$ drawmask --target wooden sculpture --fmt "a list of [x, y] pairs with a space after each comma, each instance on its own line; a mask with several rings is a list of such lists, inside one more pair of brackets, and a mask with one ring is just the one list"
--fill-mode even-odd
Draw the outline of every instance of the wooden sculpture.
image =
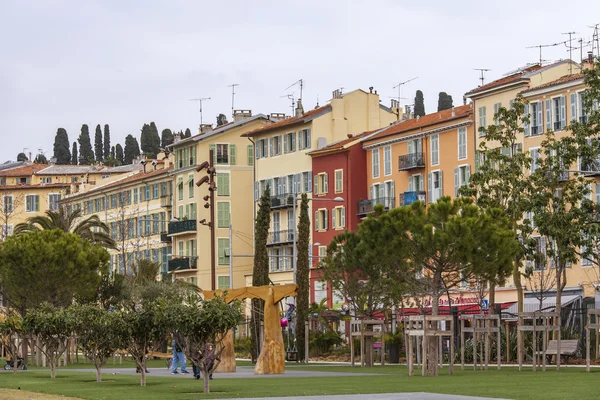
[[280, 317], [277, 304], [284, 298], [297, 295], [297, 284], [289, 284], [285, 285], [271, 286], [247, 287], [227, 290], [205, 291], [204, 295], [206, 299], [212, 299], [215, 295], [220, 296], [225, 295], [224, 298], [227, 303], [238, 300], [259, 298], [265, 301], [264, 310], [264, 330], [262, 348], [255, 367], [255, 374], [260, 375], [283, 374], [285, 365], [285, 351], [282, 332], [280, 324]]

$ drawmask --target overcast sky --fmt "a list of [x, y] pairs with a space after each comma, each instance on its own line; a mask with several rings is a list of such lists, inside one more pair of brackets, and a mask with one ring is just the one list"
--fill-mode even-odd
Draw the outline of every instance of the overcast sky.
[[[490, 1], [310, 0], [293, 1], [119, 0], [0, 0], [2, 55], [0, 62], [0, 161], [13, 160], [24, 147], [35, 154], [40, 147], [50, 158], [56, 129], [64, 126], [71, 142], [76, 141], [82, 124], [89, 124], [92, 135], [96, 124], [110, 124], [113, 145], [130, 133], [138, 137], [143, 124], [154, 120], [159, 129], [196, 129], [200, 121], [198, 104], [187, 99], [210, 97], [204, 104], [204, 122], [214, 122], [218, 113], [231, 114], [231, 84], [237, 82], [235, 108], [252, 109], [253, 113], [290, 112], [290, 100], [283, 96], [299, 89], [285, 89], [302, 77], [305, 83], [303, 99], [306, 109], [328, 102], [334, 89], [343, 87], [345, 91], [372, 86], [378, 91], [384, 104], [389, 105], [391, 96], [398, 96], [394, 84], [419, 76], [402, 88], [403, 103], [412, 104], [416, 89], [424, 91], [426, 112], [436, 112], [438, 92], [445, 91], [454, 97], [454, 105], [462, 104], [462, 95], [479, 84], [477, 68], [488, 68], [486, 82], [539, 58], [538, 51], [527, 46], [565, 41], [564, 32], [574, 31], [587, 40], [592, 36], [591, 24], [600, 23], [600, 1], [546, 0], [542, 5], [516, 0]], [[568, 58], [567, 48], [562, 45], [543, 50], [544, 60]], [[573, 56], [579, 61], [579, 50]]]

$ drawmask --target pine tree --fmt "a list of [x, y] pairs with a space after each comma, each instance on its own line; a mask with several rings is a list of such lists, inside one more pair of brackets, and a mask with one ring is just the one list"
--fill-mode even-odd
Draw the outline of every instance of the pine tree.
[[224, 125], [228, 123], [227, 117], [223, 114], [221, 112], [217, 117], [217, 127]]
[[310, 220], [308, 210], [308, 198], [306, 193], [303, 193], [301, 199], [299, 220], [298, 223], [298, 234], [297, 251], [296, 282], [298, 286], [298, 290], [296, 314], [296, 329], [295, 336], [299, 359], [304, 361], [305, 351], [305, 336], [307, 333], [305, 330], [305, 323], [308, 319], [309, 297], [309, 260], [308, 255], [310, 232]]
[[71, 153], [69, 148], [69, 144], [70, 144], [67, 132], [64, 128], [58, 128], [55, 138], [54, 145], [54, 154], [53, 156], [56, 160], [56, 164], [61, 165], [70, 164], [71, 160]]
[[425, 115], [424, 99], [423, 92], [420, 90], [416, 90], [416, 95], [414, 101], [414, 113], [415, 117], [419, 116], [421, 117]]
[[115, 147], [115, 158], [121, 165], [124, 164], [124, 152], [123, 147], [119, 144], [118, 143]]
[[183, 136], [185, 138], [190, 138], [192, 136], [191, 132], [189, 128], [186, 128], [185, 132]]
[[79, 164], [85, 165], [94, 163], [94, 153], [92, 147], [89, 133], [89, 129], [87, 124], [83, 124], [81, 128], [81, 133], [78, 139], [79, 145]]
[[453, 106], [453, 101], [452, 96], [450, 96], [445, 92], [441, 92], [439, 93], [438, 104], [438, 112], [441, 111], [452, 108]]
[[[109, 125], [105, 123], [104, 128], [104, 136], [103, 141], [104, 139], [103, 146], [103, 154], [105, 158], [109, 156], [111, 150], [110, 141], [110, 132]], [[112, 155], [114, 159], [114, 150], [112, 154]]]
[[140, 148], [137, 139], [130, 134], [125, 138], [124, 159], [124, 164], [132, 164], [134, 159], [141, 155]]
[[101, 162], [102, 162], [104, 158], [103, 155], [103, 143], [102, 132], [100, 124], [98, 124], [95, 131], [95, 136], [94, 147], [95, 157], [96, 161]]
[[161, 148], [165, 149], [169, 145], [173, 144], [174, 140], [173, 134], [171, 130], [169, 129], [164, 129], [161, 134]]
[[78, 165], [79, 158], [78, 157], [78, 152], [77, 143], [75, 140], [72, 145], [71, 158], [71, 164], [74, 165]]
[[[270, 223], [270, 211], [271, 207], [270, 192], [270, 188], [267, 187], [260, 199], [255, 228], [255, 252], [252, 281], [252, 286], [264, 286], [269, 284], [269, 258], [267, 250], [267, 242]], [[252, 300], [251, 329], [251, 355], [253, 364], [257, 359], [260, 351], [259, 334], [258, 328], [262, 320], [262, 316], [264, 308], [264, 301], [259, 299]]]
[[20, 162], [28, 161], [28, 159], [27, 155], [23, 152], [22, 152], [17, 155], [17, 161]]

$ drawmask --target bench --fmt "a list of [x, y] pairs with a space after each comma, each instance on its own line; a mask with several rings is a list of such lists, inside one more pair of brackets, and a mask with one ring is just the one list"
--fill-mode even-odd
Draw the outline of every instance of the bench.
[[[561, 340], [561, 345], [560, 354], [564, 359], [566, 364], [568, 362], [568, 357], [574, 356], [578, 351], [578, 340]], [[557, 340], [550, 340], [546, 349], [546, 356], [557, 356]], [[540, 351], [536, 353], [543, 355], [543, 351]]]
[[149, 357], [159, 358], [162, 359], [166, 359], [166, 364], [168, 370], [171, 366], [172, 354], [159, 352], [149, 351], [146, 356]]

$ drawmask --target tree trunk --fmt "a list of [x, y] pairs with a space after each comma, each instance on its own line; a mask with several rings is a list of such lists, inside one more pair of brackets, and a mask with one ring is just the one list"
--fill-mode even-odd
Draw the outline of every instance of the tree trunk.
[[51, 379], [54, 379], [56, 376], [56, 365], [53, 359], [51, 362], [50, 360], [51, 375]]
[[96, 382], [100, 383], [101, 381], [101, 370], [99, 366], [95, 366], [96, 372]]
[[204, 360], [202, 360], [200, 366], [201, 364], [201, 370], [203, 374], [203, 385], [204, 393], [210, 393], [209, 382], [209, 377], [210, 373], [204, 362]]
[[[438, 342], [437, 337], [424, 337], [424, 343], [427, 347], [427, 376], [438, 376]], [[437, 283], [434, 283], [434, 288], [432, 296], [432, 316], [437, 316], [439, 313], [439, 307], [440, 291]], [[434, 276], [435, 282], [441, 282], [441, 276]]]
[[488, 313], [491, 314], [495, 314], [495, 293], [496, 295], [495, 289], [495, 285], [493, 281], [488, 281], [489, 287], [489, 306]]
[[146, 372], [145, 363], [142, 363], [142, 365], [140, 373], [141, 376], [140, 385], [141, 386], [145, 387], [146, 385]]

